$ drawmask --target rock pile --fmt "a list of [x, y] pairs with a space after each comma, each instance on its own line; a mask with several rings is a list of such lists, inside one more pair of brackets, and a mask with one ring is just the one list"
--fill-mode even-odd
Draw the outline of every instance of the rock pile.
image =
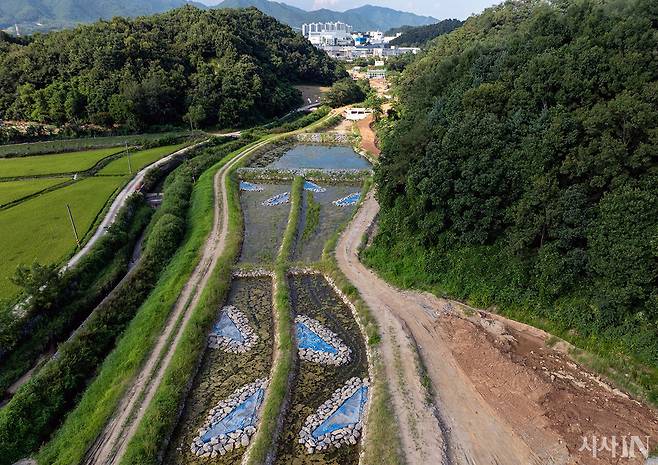
[[[197, 456], [214, 458], [220, 455], [222, 456], [231, 451], [243, 447], [247, 447], [256, 431], [259, 411], [268, 381], [267, 379], [259, 379], [254, 382], [236, 390], [231, 396], [217, 404], [214, 408], [210, 410], [206, 425], [200, 429], [198, 435], [191, 444], [191, 451]], [[227, 417], [234, 414], [234, 410], [260, 391], [260, 395], [254, 406], [253, 413], [242, 420], [240, 427], [231, 431], [213, 433], [216, 426], [221, 423], [226, 421]]]
[[350, 145], [350, 140], [348, 135], [343, 133], [301, 133], [296, 136], [297, 141], [301, 142], [326, 145], [343, 144]]
[[228, 317], [233, 323], [242, 337], [241, 341], [225, 335], [220, 334], [218, 331], [213, 331], [209, 337], [208, 346], [213, 349], [220, 349], [229, 353], [246, 353], [254, 346], [258, 339], [256, 332], [252, 329], [246, 316], [234, 306], [227, 306], [222, 309], [222, 315]]
[[341, 340], [337, 335], [316, 320], [304, 315], [299, 315], [294, 319], [297, 325], [302, 324], [312, 331], [326, 343], [335, 349], [335, 353], [319, 350], [315, 350], [308, 347], [303, 347], [299, 343], [298, 352], [300, 359], [311, 362], [322, 364], [339, 366], [348, 363], [351, 358], [351, 350]]
[[[355, 377], [348, 380], [346, 384], [334, 392], [331, 398], [321, 405], [314, 414], [308, 416], [299, 434], [298, 442], [304, 446], [308, 454], [324, 451], [333, 447], [339, 448], [343, 445], [356, 445], [362, 432], [365, 406], [369, 384], [369, 380]], [[345, 402], [362, 389], [364, 390], [364, 399], [357, 412], [349, 412], [355, 414], [354, 421], [347, 422], [341, 427], [331, 429], [325, 434], [319, 434], [318, 430]]]

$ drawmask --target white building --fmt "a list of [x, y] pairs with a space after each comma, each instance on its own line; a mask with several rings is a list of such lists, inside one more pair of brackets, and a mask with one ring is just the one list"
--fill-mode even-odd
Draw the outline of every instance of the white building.
[[311, 23], [302, 25], [302, 34], [313, 44], [317, 46], [334, 46], [338, 45], [343, 46], [353, 45], [352, 30], [354, 29], [350, 25], [340, 22], [328, 22], [326, 23]]

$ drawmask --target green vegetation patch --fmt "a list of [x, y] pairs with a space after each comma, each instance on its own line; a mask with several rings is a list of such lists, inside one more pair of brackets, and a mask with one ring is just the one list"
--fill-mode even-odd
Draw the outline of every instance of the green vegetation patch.
[[76, 242], [65, 205], [70, 205], [81, 241], [96, 221], [99, 214], [112, 196], [126, 181], [126, 177], [104, 177], [102, 178], [87, 178], [68, 186], [28, 200], [20, 204], [0, 212], [0, 236], [3, 240], [4, 249], [3, 256], [3, 265], [0, 269], [0, 298], [8, 297], [16, 293], [18, 289], [9, 280], [19, 264], [30, 264], [35, 260], [41, 263], [57, 263], [76, 249]]
[[174, 132], [154, 133], [127, 135], [68, 139], [16, 144], [0, 145], [0, 158], [4, 157], [40, 155], [45, 154], [52, 154], [66, 152], [74, 152], [111, 147], [117, 147], [119, 151], [126, 143], [130, 146], [139, 145], [150, 144], [162, 139], [183, 137], [193, 134], [188, 131], [178, 131]]
[[383, 156], [375, 174], [381, 207], [380, 228], [373, 250], [366, 253], [367, 262], [398, 284], [428, 288], [482, 306], [496, 306], [509, 315], [553, 329], [582, 348], [593, 350], [615, 365], [644, 364], [648, 369], [627, 377], [645, 388], [647, 397], [658, 403], [658, 214], [658, 108], [656, 104], [658, 68], [651, 66], [658, 46], [655, 1], [584, 0], [571, 2], [507, 2], [468, 19], [462, 27], [439, 38], [402, 73], [396, 91], [400, 104], [396, 109], [398, 117], [382, 125], [381, 137]]
[[[184, 148], [187, 144], [176, 144], [139, 151], [134, 153], [130, 153], [130, 165], [133, 174], [145, 167], [164, 157]], [[130, 173], [128, 160], [126, 156], [122, 157], [109, 163], [96, 174], [100, 175], [129, 175]]]
[[96, 165], [100, 161], [110, 156], [120, 153], [124, 149], [118, 148], [106, 148], [79, 152], [75, 152], [15, 158], [0, 158], [0, 178], [26, 177], [44, 175], [82, 172], [88, 170]]
[[45, 190], [62, 183], [66, 182], [66, 180], [53, 178], [50, 179], [46, 178], [44, 179], [38, 179], [15, 181], [0, 182], [0, 207]]

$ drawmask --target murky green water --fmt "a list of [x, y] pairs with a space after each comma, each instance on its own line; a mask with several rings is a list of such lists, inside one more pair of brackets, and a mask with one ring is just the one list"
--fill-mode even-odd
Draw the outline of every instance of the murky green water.
[[277, 169], [293, 169], [297, 168], [314, 169], [366, 169], [372, 167], [366, 159], [355, 152], [351, 147], [343, 146], [336, 146], [314, 145], [301, 144], [293, 147], [287, 151], [277, 160], [269, 164], [267, 167]]
[[241, 207], [243, 212], [245, 229], [242, 249], [239, 263], [263, 263], [275, 261], [280, 248], [290, 212], [290, 203], [271, 207], [262, 205], [262, 202], [274, 196], [291, 190], [291, 184], [267, 184], [257, 183], [265, 189], [260, 192], [240, 192]]

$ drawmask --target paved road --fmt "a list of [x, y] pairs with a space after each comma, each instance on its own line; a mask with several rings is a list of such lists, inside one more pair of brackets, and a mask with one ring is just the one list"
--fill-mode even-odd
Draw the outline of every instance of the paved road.
[[213, 228], [205, 244], [202, 257], [182, 291], [161, 334], [138, 376], [133, 382], [122, 399], [116, 414], [106, 426], [83, 463], [87, 465], [111, 465], [120, 463], [129, 442], [132, 438], [147, 408], [159, 387], [180, 340], [212, 272], [225, 249], [225, 242], [228, 235], [228, 195], [226, 189], [230, 169], [242, 159], [270, 141], [265, 141], [246, 149], [218, 171], [214, 179], [214, 187], [215, 207]]
[[120, 211], [127, 201], [129, 197], [139, 189], [147, 173], [152, 170], [167, 163], [175, 157], [204, 145], [207, 141], [203, 141], [175, 152], [149, 165], [138, 172], [135, 176], [121, 191], [116, 197], [103, 220], [91, 238], [67, 263], [62, 269], [62, 272], [77, 265], [80, 261], [106, 233], [109, 227], [115, 222]]

